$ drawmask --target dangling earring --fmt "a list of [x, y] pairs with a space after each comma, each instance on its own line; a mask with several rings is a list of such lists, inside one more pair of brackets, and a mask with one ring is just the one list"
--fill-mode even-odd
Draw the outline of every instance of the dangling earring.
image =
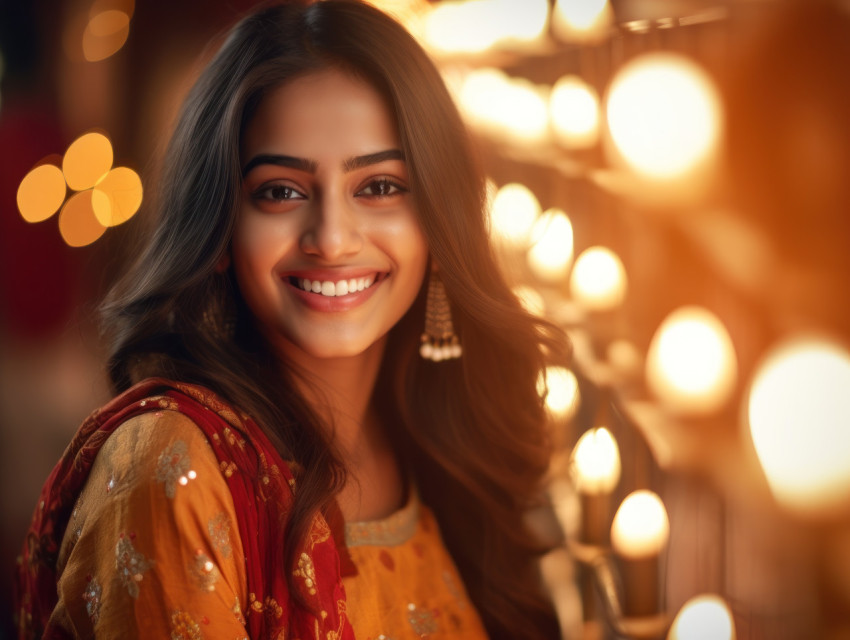
[[461, 358], [462, 350], [458, 337], [454, 332], [450, 307], [445, 287], [436, 271], [432, 271], [429, 278], [425, 315], [425, 327], [421, 339], [420, 354], [422, 358], [436, 362], [444, 360]]

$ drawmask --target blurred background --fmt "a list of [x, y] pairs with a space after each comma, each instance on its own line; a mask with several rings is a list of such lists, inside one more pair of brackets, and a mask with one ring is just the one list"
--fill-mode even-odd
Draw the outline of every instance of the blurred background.
[[[433, 55], [475, 137], [491, 191], [491, 232], [506, 274], [524, 304], [567, 329], [576, 348], [573, 367], [540, 372], [557, 447], [548, 490], [555, 517], [533, 513], [529, 522], [559, 547], [542, 562], [566, 638], [845, 639], [850, 637], [850, 227], [850, 2], [843, 0], [373, 0], [404, 23]], [[147, 189], [182, 98], [228, 24], [257, 3], [249, 0], [167, 2], [122, 0], [0, 0], [0, 573], [9, 577], [42, 483], [83, 417], [108, 398], [94, 308], [145, 223]], [[0, 580], [0, 637], [12, 637], [10, 580]]]

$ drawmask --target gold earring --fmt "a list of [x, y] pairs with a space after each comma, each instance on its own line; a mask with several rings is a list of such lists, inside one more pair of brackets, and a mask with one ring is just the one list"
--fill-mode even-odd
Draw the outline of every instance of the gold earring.
[[422, 358], [436, 362], [460, 358], [462, 354], [462, 349], [458, 337], [454, 332], [449, 302], [444, 285], [436, 272], [432, 271], [429, 278], [425, 315], [425, 325], [424, 332], [421, 337], [420, 354]]

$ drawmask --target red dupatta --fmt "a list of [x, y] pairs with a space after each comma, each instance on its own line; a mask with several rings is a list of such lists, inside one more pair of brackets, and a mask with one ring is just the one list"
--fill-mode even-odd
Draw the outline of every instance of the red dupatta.
[[284, 573], [282, 547], [295, 484], [289, 465], [285, 463], [256, 423], [203, 387], [154, 378], [142, 381], [87, 417], [44, 485], [29, 529], [17, 572], [16, 607], [20, 640], [42, 637], [46, 640], [68, 637], [63, 630], [47, 624], [57, 601], [57, 557], [74, 503], [83, 488], [99, 449], [118, 426], [134, 416], [150, 411], [172, 410], [185, 414], [204, 432], [221, 466], [237, 512], [239, 532], [244, 549], [249, 600], [246, 612], [247, 630], [252, 639], [355, 640], [346, 615], [346, 600], [340, 574], [340, 559], [328, 522], [318, 514], [301, 546], [315, 572], [315, 587], [309, 591], [301, 577], [296, 584], [305, 601], [312, 605], [318, 616], [294, 604]]

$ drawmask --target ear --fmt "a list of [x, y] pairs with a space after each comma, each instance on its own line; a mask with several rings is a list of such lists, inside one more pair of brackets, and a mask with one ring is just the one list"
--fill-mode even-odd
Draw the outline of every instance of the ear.
[[222, 256], [218, 262], [216, 266], [216, 272], [220, 274], [225, 272], [229, 267], [231, 262], [231, 258], [229, 248]]

